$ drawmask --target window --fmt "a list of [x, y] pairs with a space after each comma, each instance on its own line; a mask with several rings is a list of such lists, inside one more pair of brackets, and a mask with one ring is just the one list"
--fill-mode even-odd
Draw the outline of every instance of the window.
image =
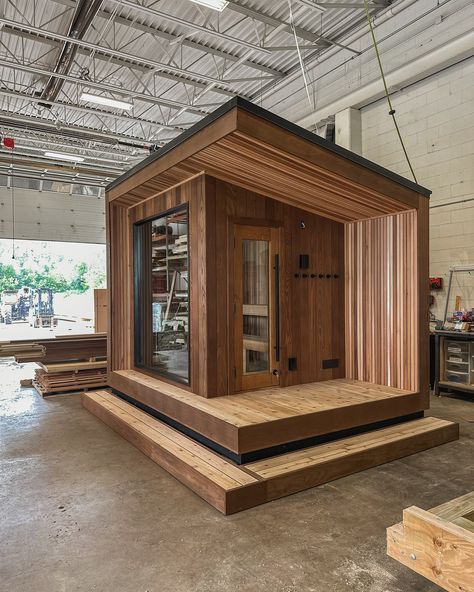
[[188, 244], [188, 208], [186, 204], [154, 218], [135, 225], [135, 361], [136, 365], [189, 385], [189, 267]]

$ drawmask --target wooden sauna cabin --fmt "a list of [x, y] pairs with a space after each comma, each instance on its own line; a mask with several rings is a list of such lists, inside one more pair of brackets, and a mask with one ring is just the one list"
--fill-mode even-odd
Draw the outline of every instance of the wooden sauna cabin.
[[423, 416], [428, 406], [428, 190], [239, 98], [234, 98], [108, 186], [109, 385], [113, 391], [84, 394], [84, 405], [192, 489], [224, 513], [230, 513], [458, 438], [457, 424]]

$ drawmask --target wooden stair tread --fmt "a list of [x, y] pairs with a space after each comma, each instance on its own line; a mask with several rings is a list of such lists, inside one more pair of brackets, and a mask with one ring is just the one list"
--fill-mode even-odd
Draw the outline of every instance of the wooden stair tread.
[[152, 416], [105, 390], [83, 393], [83, 406], [103, 421], [179, 480], [223, 513], [231, 514], [328, 481], [457, 439], [459, 426], [449, 421], [428, 417], [323, 444], [240, 466], [215, 453]]
[[89, 393], [85, 396], [99, 403], [112, 414], [121, 419], [136, 430], [139, 431], [153, 442], [173, 453], [176, 457], [185, 461], [198, 471], [213, 479], [223, 488], [228, 490], [257, 481], [257, 479], [191, 439], [137, 408], [106, 391], [98, 391], [93, 393]]
[[335, 458], [339, 458], [364, 451], [391, 442], [396, 442], [405, 438], [451, 425], [451, 422], [431, 417], [427, 417], [380, 429], [328, 443], [323, 444], [245, 465], [251, 470], [263, 478], [267, 478], [298, 470], [304, 467], [315, 466], [330, 461]]
[[228, 514], [252, 507], [389, 461], [457, 439], [458, 435], [458, 425], [448, 421], [434, 418], [424, 418], [315, 446], [240, 466], [210, 450], [161, 421], [105, 390], [82, 394], [83, 406], [94, 414], [179, 480], [223, 513]]

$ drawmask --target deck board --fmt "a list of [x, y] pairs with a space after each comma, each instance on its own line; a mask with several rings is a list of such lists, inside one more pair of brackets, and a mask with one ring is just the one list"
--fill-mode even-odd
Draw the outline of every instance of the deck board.
[[137, 408], [106, 391], [83, 393], [83, 406], [184, 484], [224, 514], [231, 514], [314, 486], [371, 467], [456, 439], [458, 435], [458, 425], [451, 422], [434, 418], [425, 418], [324, 444], [285, 454], [265, 460], [238, 466]]
[[[246, 465], [250, 470], [263, 478], [268, 478], [285, 473], [291, 472], [303, 467], [315, 466], [335, 458], [339, 458], [359, 452], [381, 444], [387, 444], [398, 441], [402, 437], [410, 437], [416, 434], [427, 433], [440, 426], [440, 420], [435, 418], [425, 418], [421, 420], [415, 420], [403, 424], [380, 429], [346, 439], [342, 442], [338, 441], [289, 453], [279, 456], [252, 463]], [[448, 421], [443, 425], [449, 425]]]
[[419, 393], [348, 379], [339, 379], [287, 387], [275, 387], [208, 399], [196, 395], [184, 389], [133, 370], [113, 371], [109, 376], [109, 384], [118, 391], [129, 393], [131, 397], [236, 454], [241, 454], [290, 442], [300, 439], [309, 438], [415, 413], [424, 410], [424, 402]]
[[[298, 414], [318, 412], [339, 407], [355, 405], [368, 401], [379, 400], [411, 394], [410, 391], [372, 384], [350, 379], [338, 379], [289, 387], [275, 387], [215, 398], [206, 399], [164, 382], [160, 382], [160, 390], [163, 394], [180, 400], [195, 408], [208, 412], [235, 426], [242, 427], [276, 419], [292, 417]], [[157, 381], [133, 370], [117, 371], [117, 374], [152, 384], [156, 387]]]

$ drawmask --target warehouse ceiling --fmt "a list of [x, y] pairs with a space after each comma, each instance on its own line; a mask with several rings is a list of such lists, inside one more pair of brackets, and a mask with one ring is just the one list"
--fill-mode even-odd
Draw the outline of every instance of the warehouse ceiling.
[[[236, 94], [265, 106], [274, 92], [281, 91], [295, 75], [302, 78], [302, 70], [318, 61], [325, 52], [336, 49], [349, 58], [358, 56], [358, 49], [345, 41], [352, 31], [366, 25], [363, 1], [263, 0], [230, 0], [221, 13], [189, 0], [2, 0], [0, 4], [0, 131], [3, 136], [15, 138], [15, 150], [9, 150], [2, 145], [0, 152], [0, 176], [13, 171], [14, 175], [95, 186], [103, 186]], [[370, 10], [373, 14], [387, 9], [388, 1], [370, 0]], [[124, 105], [114, 106], [97, 103], [97, 97], [122, 101]], [[57, 153], [78, 159], [66, 163]], [[91, 101], [82, 94], [94, 95]]]

